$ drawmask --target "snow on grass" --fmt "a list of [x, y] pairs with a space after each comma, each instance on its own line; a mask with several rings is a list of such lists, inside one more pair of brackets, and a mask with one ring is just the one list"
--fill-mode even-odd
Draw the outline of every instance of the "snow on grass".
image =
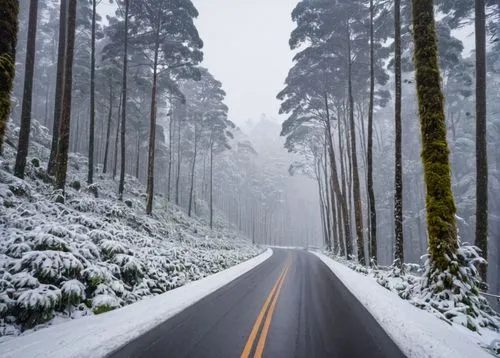
[[[367, 309], [405, 354], [409, 357], [421, 358], [426, 357], [440, 357], [469, 358], [492, 357], [479, 346], [480, 341], [484, 343], [478, 334], [458, 325], [451, 325], [437, 318], [426, 311], [421, 310], [381, 286], [372, 278], [356, 272], [342, 264], [337, 262], [321, 253], [313, 252], [320, 258]], [[500, 338], [496, 332], [484, 329], [485, 337], [489, 345], [494, 337]]]
[[[249, 271], [269, 258], [272, 254], [272, 250], [268, 249], [262, 254], [247, 261], [215, 274], [168, 292], [136, 303], [119, 310], [100, 315], [83, 318], [55, 326], [0, 344], [0, 351], [3, 358], [18, 357], [60, 358], [103, 357], [150, 330], [220, 288]], [[102, 298], [108, 304], [107, 298]]]
[[[144, 215], [145, 187], [134, 178], [127, 175], [123, 202], [117, 200], [117, 182], [99, 170], [95, 176], [96, 183], [90, 189], [86, 183], [87, 158], [77, 154], [70, 154], [65, 204], [56, 203], [59, 192], [53, 190], [52, 178], [45, 172], [49, 138], [32, 137], [30, 153], [36, 153], [36, 158], [29, 158], [24, 181], [11, 175], [16, 151], [7, 144], [0, 162], [0, 342], [61, 322], [114, 310], [148, 297], [155, 296], [221, 271], [258, 255], [262, 250], [227, 228], [219, 227], [212, 230], [199, 220], [187, 217], [179, 208], [167, 203], [161, 195], [157, 195], [153, 216]], [[99, 198], [94, 197], [92, 189], [97, 187]], [[10, 137], [9, 142], [16, 143], [18, 139]], [[9, 127], [8, 136], [16, 131]]]

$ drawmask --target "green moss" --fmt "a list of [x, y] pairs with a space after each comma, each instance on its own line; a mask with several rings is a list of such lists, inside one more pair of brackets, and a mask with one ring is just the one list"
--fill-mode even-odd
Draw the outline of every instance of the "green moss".
[[112, 311], [114, 308], [108, 305], [101, 305], [99, 306], [98, 306], [93, 309], [93, 313], [97, 315], [97, 314], [101, 314], [110, 311]]
[[2, 153], [3, 141], [5, 134], [7, 122], [10, 112], [10, 96], [15, 74], [15, 52], [17, 40], [19, 1], [5, 0], [0, 0], [0, 9], [2, 9], [2, 15], [0, 19], [0, 153]]

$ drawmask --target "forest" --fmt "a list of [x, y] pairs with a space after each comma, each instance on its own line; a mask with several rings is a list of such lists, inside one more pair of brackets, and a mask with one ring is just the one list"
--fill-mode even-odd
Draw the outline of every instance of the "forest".
[[[54, 202], [65, 204], [68, 188], [77, 184], [68, 180], [70, 154], [86, 156], [86, 183], [77, 183], [98, 199], [106, 177], [113, 180], [117, 200], [129, 205], [130, 183], [145, 184], [144, 213], [152, 217], [164, 204], [178, 207], [190, 217], [201, 218], [211, 229], [228, 224], [257, 245], [322, 246], [333, 255], [366, 267], [388, 267], [404, 275], [416, 263], [425, 268], [422, 306], [429, 305], [446, 315], [453, 309], [439, 304], [450, 301], [470, 316], [481, 318], [484, 325], [495, 325], [486, 312], [491, 308], [480, 293], [500, 294], [500, 151], [496, 144], [500, 134], [500, 4], [493, 0], [301, 0], [290, 14], [294, 24], [288, 43], [294, 60], [277, 98], [283, 123], [265, 116], [240, 126], [244, 118], [231, 118], [223, 84], [204, 66], [203, 37], [195, 25], [199, 12], [191, 0], [19, 0], [0, 0], [0, 149], [16, 151], [12, 173], [21, 180], [41, 161], [46, 164], [41, 175], [54, 189]], [[34, 152], [44, 137], [46, 151]]]
[[[498, 23], [500, 8], [496, 2], [450, 1], [426, 1], [398, 1], [371, 1], [303, 1], [298, 4], [291, 15], [296, 25], [290, 37], [290, 46], [296, 53], [283, 90], [278, 95], [282, 105], [280, 111], [288, 116], [282, 127], [287, 149], [302, 156], [291, 167], [292, 172], [304, 173], [317, 181], [319, 188], [324, 244], [343, 257], [355, 256], [359, 262], [374, 265], [378, 263], [401, 265], [406, 262], [420, 262], [427, 252], [433, 265], [444, 256], [453, 257], [463, 244], [475, 245], [480, 255], [490, 263], [478, 265], [481, 276], [495, 293], [500, 288], [499, 271], [500, 199], [498, 193], [500, 174], [499, 151], [495, 144], [499, 131], [499, 60]], [[416, 18], [427, 10], [427, 17], [432, 17], [434, 8], [437, 20], [430, 33], [419, 33]], [[438, 69], [437, 87], [432, 90], [421, 88]], [[474, 50], [469, 54], [464, 51], [464, 40]], [[438, 64], [426, 59], [432, 55]], [[423, 36], [419, 49], [419, 36]]]

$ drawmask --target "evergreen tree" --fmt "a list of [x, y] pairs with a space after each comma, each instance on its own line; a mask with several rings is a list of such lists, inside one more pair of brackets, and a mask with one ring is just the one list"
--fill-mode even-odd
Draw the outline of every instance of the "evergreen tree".
[[[150, 115], [150, 131], [148, 161], [147, 190], [147, 199], [146, 212], [151, 215], [153, 203], [156, 131], [158, 84], [160, 72], [163, 72], [165, 86], [171, 91], [177, 91], [177, 85], [173, 78], [185, 76], [189, 77], [197, 75], [196, 71], [188, 70], [193, 66], [199, 63], [202, 59], [202, 54], [200, 50], [203, 45], [193, 21], [199, 14], [190, 0], [172, 0], [168, 1], [152, 0], [131, 3], [131, 14], [134, 18], [134, 29], [133, 46], [141, 48], [152, 71], [152, 81]], [[175, 71], [175, 76], [171, 71], [184, 68], [186, 69]]]

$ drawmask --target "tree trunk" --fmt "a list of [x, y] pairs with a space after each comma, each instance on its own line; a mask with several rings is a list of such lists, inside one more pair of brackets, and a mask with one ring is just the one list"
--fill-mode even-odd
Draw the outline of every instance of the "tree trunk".
[[58, 148], [56, 159], [56, 189], [64, 191], [67, 172], [70, 130], [72, 91], [72, 81], [73, 59], [75, 39], [76, 11], [77, 5], [76, 0], [69, 0], [67, 22], [67, 32], [65, 58], [65, 67], [63, 76], [64, 80], [62, 108], [60, 122]]
[[28, 32], [27, 47], [25, 63], [25, 71], [23, 95], [21, 121], [18, 146], [14, 171], [14, 175], [22, 179], [24, 178], [24, 174], [28, 152], [31, 122], [31, 118], [33, 87], [34, 67], [36, 51], [35, 47], [36, 43], [38, 0], [30, 0]]
[[210, 146], [210, 201], [210, 228], [213, 228], [213, 143], [211, 139]]
[[149, 145], [148, 162], [147, 185], [147, 196], [146, 213], [150, 216], [152, 212], [154, 193], [154, 172], [155, 150], [156, 118], [156, 114], [157, 108], [156, 103], [157, 81], [157, 71], [160, 41], [159, 35], [160, 28], [158, 23], [156, 35], [153, 69], [153, 78], [151, 99], [150, 118], [150, 128]]
[[105, 148], [103, 164], [103, 173], [105, 174], [107, 171], [108, 160], [109, 146], [111, 130], [112, 115], [113, 95], [111, 80], [110, 81], [110, 89], [109, 106], [108, 119], [107, 123], [106, 136]]
[[128, 59], [128, 26], [129, 18], [128, 20], [129, 8], [129, 0], [125, 0], [125, 26], [124, 30], [125, 34], [124, 39], [124, 55], [123, 62], [122, 85], [122, 101], [121, 116], [122, 114], [121, 123], [120, 133], [121, 141], [121, 162], [119, 186], [119, 200], [123, 199], [124, 186], [125, 174], [125, 168], [126, 160], [125, 156], [126, 148], [125, 138], [126, 132], [126, 116], [127, 94], [127, 81]]
[[193, 161], [191, 171], [191, 177], [190, 192], [189, 199], [188, 212], [188, 216], [191, 217], [191, 213], [193, 197], [194, 181], [194, 177], [195, 169], [197, 154], [197, 144], [198, 140], [197, 136], [198, 134], [197, 125], [195, 122], [194, 137], [194, 150]]
[[137, 130], [137, 135], [136, 154], [136, 160], [135, 173], [135, 177], [139, 180], [140, 162], [140, 132], [141, 131]]
[[92, 0], [92, 14], [91, 37], [91, 57], [90, 80], [90, 113], [89, 136], [88, 161], [88, 171], [87, 184], [93, 184], [94, 162], [94, 146], [95, 124], [95, 52], [96, 30], [96, 12], [97, 0]]
[[[475, 0], [475, 37], [476, 49], [475, 53], [476, 59], [476, 218], [475, 245], [481, 250], [482, 256], [486, 261], [488, 258], [488, 171], [486, 125], [486, 39], [485, 16], [485, 7], [484, 0]], [[483, 264], [479, 266], [479, 273], [484, 282], [487, 282], [487, 265]]]
[[365, 263], [364, 241], [363, 232], [363, 218], [361, 202], [360, 188], [358, 168], [357, 160], [356, 141], [354, 118], [354, 103], [352, 91], [352, 69], [350, 32], [348, 27], [348, 89], [349, 111], [349, 117], [351, 137], [351, 146], [352, 174], [355, 215], [355, 219], [357, 239], [358, 260], [360, 264], [364, 265]]
[[[333, 209], [333, 205], [330, 205], [330, 197], [333, 201], [333, 192], [329, 191], [328, 178], [328, 172], [326, 162], [327, 164], [327, 143], [325, 140], [324, 147], [324, 152], [325, 164], [324, 168], [325, 192], [325, 207], [326, 211], [325, 215], [326, 223], [326, 227], [327, 229], [326, 234], [329, 245], [331, 245], [333, 232], [330, 220], [330, 214], [334, 208]], [[318, 165], [318, 173], [320, 184], [321, 182], [321, 170], [322, 164], [321, 161]]]
[[367, 186], [369, 207], [370, 249], [370, 260], [376, 265], [378, 260], [377, 249], [377, 229], [376, 212], [375, 197], [373, 185], [373, 129], [374, 95], [375, 80], [374, 69], [375, 56], [374, 53], [374, 7], [373, 0], [370, 0], [370, 87], [368, 121], [367, 166]]
[[58, 147], [59, 134], [60, 120], [62, 108], [63, 90], [64, 85], [65, 53], [67, 19], [67, 12], [68, 0], [62, 0], [60, 7], [59, 39], [58, 48], [56, 83], [54, 105], [54, 112], [52, 136], [51, 149], [47, 170], [50, 175], [53, 175], [55, 170], [55, 163]]
[[173, 133], [174, 125], [173, 127], [174, 115], [174, 111], [172, 97], [170, 97], [170, 103], [171, 107], [170, 111], [169, 132], [169, 156], [168, 169], [167, 190], [167, 201], [170, 202], [171, 198], [171, 182], [172, 172], [173, 144], [173, 140], [174, 136]]
[[[458, 248], [457, 235], [457, 228], [455, 218], [456, 209], [451, 188], [451, 173], [449, 159], [449, 151], [446, 136], [446, 125], [444, 113], [443, 96], [440, 85], [440, 74], [438, 65], [437, 44], [435, 26], [433, 0], [412, 0], [413, 12], [414, 58], [416, 73], [417, 92], [419, 101], [419, 114], [421, 126], [422, 150], [422, 158], [427, 196], [426, 203], [430, 260], [431, 269], [429, 275], [428, 285], [442, 279], [439, 274], [448, 271], [453, 275], [454, 270], [451, 266], [450, 258], [455, 257]], [[445, 289], [450, 289], [454, 285], [453, 280], [442, 280]]]
[[402, 128], [401, 107], [402, 95], [401, 72], [401, 33], [400, 10], [400, 0], [395, 0], [394, 8], [395, 30], [395, 184], [394, 207], [395, 251], [395, 264], [400, 267], [404, 262], [404, 252], [403, 207], [403, 184], [402, 161]]
[[113, 180], [115, 179], [117, 171], [118, 155], [118, 151], [119, 135], [120, 131], [121, 123], [120, 117], [122, 113], [121, 111], [122, 99], [122, 95], [121, 93], [120, 98], [118, 113], [117, 124], [115, 138], [114, 152], [113, 171]]
[[181, 138], [181, 119], [179, 115], [178, 119], [177, 138], [177, 163], [176, 184], [176, 197], [175, 201], [176, 205], [179, 205], [179, 187], [180, 179], [181, 159], [181, 142], [180, 144]]
[[[345, 218], [347, 215], [347, 206], [340, 189], [340, 184], [338, 178], [334, 148], [333, 144], [328, 101], [328, 97], [325, 92], [324, 96], [326, 115], [326, 126], [327, 130], [326, 134], [328, 141], [329, 150], [330, 158], [330, 164], [331, 170], [330, 177], [335, 194], [342, 204], [342, 212]], [[340, 246], [341, 255], [345, 254], [348, 260], [352, 252], [352, 247], [350, 241], [346, 241], [346, 247], [344, 248], [342, 242], [339, 242]], [[346, 234], [346, 238], [351, 236], [350, 232], [350, 228], [348, 222], [344, 220], [344, 231]]]
[[0, 154], [3, 154], [3, 143], [10, 111], [11, 103], [11, 92], [14, 80], [15, 72], [15, 61], [18, 26], [19, 1], [15, 0], [0, 0], [0, 17], [3, 21], [0, 21]]

